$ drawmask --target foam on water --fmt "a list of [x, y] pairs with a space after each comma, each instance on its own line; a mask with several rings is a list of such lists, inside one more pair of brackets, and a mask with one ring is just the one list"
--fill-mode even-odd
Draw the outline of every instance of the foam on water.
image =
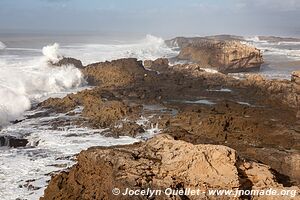
[[71, 65], [59, 67], [52, 67], [48, 65], [48, 61], [58, 57], [57, 52], [50, 50], [57, 50], [58, 46], [59, 45], [55, 44], [54, 45], [45, 47], [44, 51], [44, 55], [28, 57], [16, 56], [13, 55], [5, 57], [1, 57], [0, 62], [0, 96], [1, 94], [0, 103], [0, 126], [6, 125], [10, 121], [20, 117], [24, 111], [30, 109], [31, 101], [38, 101], [39, 98], [50, 95], [54, 93], [65, 91], [66, 92], [70, 89], [80, 87], [84, 82], [83, 75], [78, 69]]
[[300, 61], [300, 42], [296, 40], [294, 41], [277, 41], [279, 42], [274, 41], [260, 40], [259, 37], [251, 37], [249, 38], [245, 38], [247, 44], [252, 45], [261, 50], [263, 54], [265, 64], [263, 64], [259, 73], [264, 75], [267, 79], [290, 79], [290, 75], [292, 71], [296, 70], [300, 70], [300, 63], [298, 66], [293, 62]]
[[[93, 146], [108, 146], [134, 143], [140, 140], [128, 137], [113, 138], [101, 136], [103, 130], [97, 129], [80, 128], [73, 125], [64, 126], [58, 129], [54, 129], [48, 125], [51, 120], [65, 120], [79, 116], [68, 116], [64, 114], [32, 119], [27, 119], [17, 124], [12, 125], [1, 131], [1, 135], [11, 135], [12, 133], [16, 136], [23, 136], [30, 141], [26, 148], [13, 148], [1, 147], [0, 166], [0, 199], [5, 200], [18, 199], [16, 198], [35, 200], [42, 196], [48, 180], [51, 178], [50, 174], [56, 171], [62, 170], [73, 165], [75, 163], [73, 156], [83, 150]], [[149, 134], [155, 130], [149, 130]]]

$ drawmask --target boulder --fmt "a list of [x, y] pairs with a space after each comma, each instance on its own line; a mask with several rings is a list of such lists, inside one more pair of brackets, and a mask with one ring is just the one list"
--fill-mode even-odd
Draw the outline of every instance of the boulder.
[[[110, 147], [94, 147], [80, 153], [78, 157], [78, 163], [72, 167], [69, 171], [55, 175], [51, 180], [41, 200], [60, 199], [160, 199], [192, 199], [230, 199], [227, 197], [221, 196], [210, 196], [202, 191], [213, 189], [267, 189], [271, 188], [276, 189], [285, 189], [282, 185], [278, 183], [276, 178], [269, 167], [265, 165], [251, 161], [246, 161], [239, 158], [235, 150], [228, 147], [216, 145], [195, 145], [182, 141], [177, 141], [168, 135], [159, 135], [145, 142], [142, 142], [131, 145]], [[146, 195], [113, 195], [111, 191], [115, 188], [119, 188], [121, 192], [125, 192], [126, 188], [137, 190], [147, 189], [164, 190], [168, 188], [175, 190], [199, 189], [201, 193], [197, 195], [186, 194], [169, 196], [163, 193], [152, 198]], [[299, 191], [299, 187], [292, 188]], [[284, 199], [280, 195], [279, 198]]]
[[188, 44], [182, 45], [183, 47], [177, 57], [178, 60], [185, 60], [190, 62], [197, 63], [204, 67], [216, 68], [218, 71], [226, 73], [233, 72], [243, 72], [259, 70], [261, 65], [263, 61], [262, 55], [260, 51], [254, 47], [244, 44], [239, 41], [233, 41], [235, 40], [228, 41], [203, 39]]
[[87, 79], [88, 83], [92, 85], [100, 85], [103, 87], [110, 87], [114, 86], [118, 87], [123, 86], [127, 86], [133, 83], [144, 79], [148, 72], [144, 69], [142, 62], [134, 58], [124, 59], [114, 60], [110, 62], [102, 62], [91, 64], [86, 67], [82, 70], [83, 73]]

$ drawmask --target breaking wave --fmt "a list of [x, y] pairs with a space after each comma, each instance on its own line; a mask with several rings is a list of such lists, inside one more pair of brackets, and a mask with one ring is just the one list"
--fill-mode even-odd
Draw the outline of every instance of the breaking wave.
[[42, 49], [43, 55], [47, 58], [45, 59], [54, 63], [56, 63], [63, 57], [60, 54], [59, 49], [60, 45], [57, 43], [52, 44], [54, 45], [48, 45], [42, 48], [44, 49]]
[[12, 57], [0, 60], [0, 96], [1, 94], [0, 103], [0, 126], [6, 125], [11, 121], [21, 117], [23, 112], [31, 108], [31, 102], [35, 101], [39, 101], [40, 98], [56, 93], [67, 91], [70, 89], [79, 87], [84, 81], [83, 76], [79, 70], [73, 66], [52, 67], [48, 65], [48, 61], [56, 58], [60, 55], [55, 51], [59, 48], [57, 43], [52, 46], [47, 46], [43, 56], [29, 58], [17, 61]]

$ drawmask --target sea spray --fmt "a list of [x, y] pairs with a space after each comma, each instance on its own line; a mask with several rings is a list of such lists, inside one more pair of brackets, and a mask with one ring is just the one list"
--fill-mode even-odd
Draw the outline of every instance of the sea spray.
[[28, 58], [14, 62], [8, 59], [2, 59], [0, 63], [0, 93], [1, 97], [0, 102], [0, 127], [9, 123], [9, 122], [21, 117], [23, 112], [29, 109], [32, 101], [38, 101], [43, 97], [49, 96], [55, 93], [66, 92], [70, 89], [79, 87], [85, 82], [81, 71], [72, 65], [68, 65], [57, 67], [49, 66], [49, 61], [56, 62], [61, 56], [59, 53], [59, 44], [55, 43], [54, 45], [50, 45], [43, 48], [43, 56]]
[[80, 45], [76, 44], [63, 47], [59, 48], [66, 56], [76, 58], [82, 61], [84, 65], [96, 62], [102, 62], [109, 61], [122, 58], [136, 58], [140, 60], [152, 60], [163, 57], [170, 58], [177, 56], [179, 52], [167, 46], [162, 38], [151, 35], [147, 35], [147, 36], [139, 40], [130, 43], [120, 42], [108, 44], [86, 44]]
[[57, 43], [52, 44], [54, 45], [48, 45], [44, 47], [43, 48], [42, 50], [43, 54], [47, 60], [53, 63], [57, 63], [62, 57], [59, 52], [59, 47], [61, 46]]

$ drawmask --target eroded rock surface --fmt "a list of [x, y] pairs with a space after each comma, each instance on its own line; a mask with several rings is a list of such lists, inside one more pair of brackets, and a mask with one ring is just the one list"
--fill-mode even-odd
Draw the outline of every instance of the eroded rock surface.
[[241, 72], [258, 70], [263, 62], [261, 51], [253, 47], [245, 44], [238, 40], [233, 38], [229, 39], [217, 39], [218, 37], [214, 38], [176, 38], [167, 42], [171, 45], [178, 46], [180, 49], [180, 53], [176, 58], [179, 60], [184, 60], [198, 64], [202, 67], [209, 67], [217, 69], [218, 71], [227, 73], [230, 72]]
[[[111, 193], [113, 188], [119, 188], [124, 193], [125, 188], [136, 189], [145, 189], [147, 188], [163, 190], [167, 188], [178, 189], [194, 188], [202, 191], [206, 191], [210, 189], [267, 189], [271, 188], [280, 190], [285, 188], [283, 185], [277, 182], [277, 178], [273, 173], [268, 166], [239, 158], [236, 151], [228, 147], [215, 145], [195, 145], [182, 141], [177, 141], [167, 135], [160, 135], [148, 141], [126, 146], [120, 146], [104, 148], [105, 147], [96, 147], [80, 153], [78, 157], [78, 163], [67, 172], [63, 172], [53, 177], [48, 187], [42, 200], [63, 199], [143, 199], [148, 199], [148, 196], [115, 196]], [[209, 196], [207, 193], [200, 196], [185, 195], [171, 197], [163, 194], [150, 199], [199, 199], [203, 198], [208, 199], [230, 199], [225, 196], [218, 197], [214, 196]], [[299, 191], [297, 187], [287, 188]], [[278, 199], [285, 199], [279, 195]]]
[[123, 59], [115, 60], [111, 62], [103, 62], [91, 64], [86, 67], [82, 70], [83, 73], [86, 77], [88, 82], [93, 85], [100, 85], [103, 87], [109, 87], [114, 86], [116, 87], [128, 85], [134, 83], [135, 81], [139, 81], [144, 79], [148, 72], [145, 70], [142, 64], [142, 61], [136, 61], [138, 60], [133, 58], [131, 59]]

